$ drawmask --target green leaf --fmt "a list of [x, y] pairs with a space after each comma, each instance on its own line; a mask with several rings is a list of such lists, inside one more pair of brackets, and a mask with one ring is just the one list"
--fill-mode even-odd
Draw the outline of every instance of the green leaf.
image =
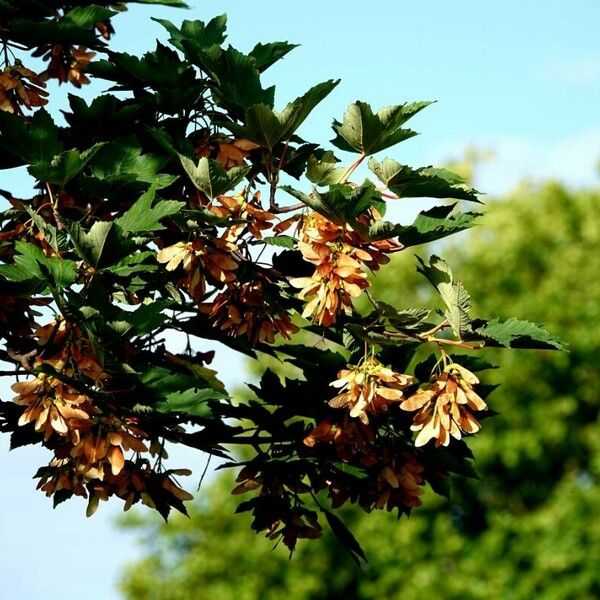
[[249, 56], [254, 60], [256, 67], [261, 74], [263, 72], [286, 55], [292, 50], [299, 46], [296, 44], [291, 44], [287, 42], [273, 42], [268, 44], [259, 43], [250, 51]]
[[146, 112], [142, 105], [125, 98], [120, 99], [110, 94], [104, 94], [93, 99], [88, 105], [84, 99], [73, 94], [69, 94], [68, 98], [71, 112], [64, 112], [64, 117], [69, 126], [73, 128], [73, 132], [88, 139], [105, 140], [112, 140], [123, 135], [125, 131], [137, 128], [139, 122], [145, 119]]
[[346, 171], [345, 167], [335, 166], [339, 161], [331, 151], [326, 151], [319, 159], [312, 154], [308, 160], [306, 174], [307, 178], [317, 186], [326, 186], [339, 183], [343, 177]]
[[[0, 111], [0, 148], [2, 151], [0, 154], [0, 169], [8, 169], [20, 166], [28, 161], [27, 156], [27, 152], [26, 141], [28, 137], [28, 131], [26, 126], [19, 117], [5, 111]], [[40, 113], [43, 109], [36, 111]]]
[[[110, 267], [110, 272], [113, 276], [122, 277], [128, 277], [134, 274], [142, 272], [152, 272], [158, 270], [158, 265], [155, 258], [156, 257], [156, 253], [152, 251], [146, 251], [127, 256], [122, 259]], [[148, 263], [144, 263], [148, 259], [153, 259]]]
[[381, 214], [385, 211], [385, 204], [382, 200], [381, 193], [370, 180], [366, 180], [363, 184], [357, 187], [347, 186], [342, 186], [338, 184], [331, 186], [329, 190], [339, 188], [343, 191], [349, 188], [350, 192], [347, 197], [347, 201], [343, 214], [348, 219], [357, 217], [368, 212], [371, 207], [375, 206]]
[[171, 36], [169, 42], [178, 49], [183, 52], [185, 51], [183, 40], [191, 41], [201, 47], [206, 48], [216, 45], [221, 45], [225, 40], [225, 33], [227, 22], [227, 16], [224, 14], [214, 18], [206, 24], [203, 21], [197, 20], [192, 21], [184, 20], [179, 28], [169, 21], [164, 19], [153, 18], [153, 20], [165, 27]]
[[60, 154], [63, 150], [63, 146], [59, 138], [59, 129], [55, 124], [50, 114], [43, 108], [36, 111], [32, 118], [28, 136], [26, 138], [27, 151], [24, 157], [28, 162], [33, 163], [49, 161], [55, 156]]
[[[319, 145], [313, 143], [303, 142], [293, 136], [293, 139], [297, 140], [299, 145], [288, 145], [284, 158], [281, 171], [299, 180], [305, 173], [307, 166], [308, 159], [316, 152], [320, 151]], [[317, 155], [321, 156], [322, 152]]]
[[279, 188], [285, 191], [317, 212], [318, 212], [334, 223], [341, 225], [345, 223], [345, 219], [340, 214], [345, 205], [339, 203], [339, 197], [333, 193], [326, 195], [321, 195], [315, 190], [310, 194], [306, 194], [289, 186], [282, 186]]
[[271, 150], [282, 137], [282, 126], [275, 111], [269, 106], [264, 104], [256, 104], [245, 111], [245, 125], [239, 125], [232, 123], [223, 123], [223, 126], [229, 129], [235, 135], [241, 138], [248, 139]]
[[78, 149], [71, 149], [56, 156], [49, 162], [40, 162], [33, 164], [28, 168], [28, 172], [37, 179], [44, 182], [58, 184], [63, 186], [75, 177], [81, 173], [91, 159], [104, 144], [99, 143], [85, 151], [80, 152]]
[[210, 407], [210, 402], [227, 398], [227, 394], [217, 391], [212, 388], [193, 388], [183, 391], [178, 391], [167, 395], [166, 400], [155, 404], [154, 409], [162, 413], [180, 413], [203, 418], [212, 417], [212, 411]]
[[470, 212], [451, 214], [456, 205], [448, 205], [436, 207], [420, 212], [411, 226], [405, 226], [381, 220], [375, 222], [369, 229], [365, 237], [372, 240], [387, 239], [397, 236], [399, 242], [405, 247], [415, 246], [437, 240], [467, 229], [473, 226], [479, 214]]
[[203, 192], [211, 199], [223, 194], [231, 190], [243, 180], [246, 174], [250, 171], [250, 167], [234, 167], [226, 171], [220, 162], [204, 157], [196, 164], [190, 159], [180, 154], [180, 160], [182, 165], [195, 187]]
[[[160, 169], [168, 162], [165, 157], [152, 154], [142, 154], [142, 149], [139, 141], [132, 137], [118, 139], [104, 146], [95, 158], [91, 166], [92, 175], [108, 184], [119, 184], [139, 181], [151, 184], [156, 182]], [[173, 179], [169, 179], [172, 184]]]
[[367, 560], [365, 553], [357, 540], [340, 518], [327, 509], [321, 508], [333, 533], [341, 545], [349, 554], [354, 561], [360, 566], [362, 561], [366, 562]]
[[477, 202], [481, 202], [477, 197], [478, 192], [467, 186], [462, 178], [449, 170], [430, 167], [414, 169], [390, 159], [385, 159], [379, 164], [373, 157], [369, 162], [369, 168], [384, 184], [387, 188], [401, 198], [408, 197], [422, 197], [462, 199]]
[[469, 315], [471, 308], [471, 301], [468, 293], [461, 282], [455, 280], [451, 269], [443, 259], [433, 255], [427, 265], [422, 258], [417, 257], [419, 264], [418, 271], [425, 276], [438, 291], [447, 308], [445, 316], [459, 340], [469, 331], [471, 321]]
[[332, 141], [335, 146], [346, 151], [360, 153], [364, 155], [371, 155], [416, 135], [414, 131], [402, 128], [403, 124], [432, 102], [422, 102], [384, 107], [374, 114], [370, 106], [364, 102], [358, 101], [349, 106], [346, 112], [342, 123], [335, 120], [332, 126], [337, 135]]
[[109, 233], [114, 225], [114, 223], [109, 221], [96, 221], [87, 233], [77, 224], [72, 224], [69, 229], [70, 236], [76, 249], [82, 258], [90, 265], [96, 267], [104, 250]]
[[174, 215], [178, 212], [185, 206], [185, 202], [162, 200], [153, 205], [156, 195], [156, 186], [152, 185], [149, 190], [140, 197], [131, 207], [131, 208], [115, 221], [121, 228], [124, 232], [135, 233], [162, 230], [166, 228], [159, 221], [168, 216]]
[[154, 52], [147, 52], [141, 57], [126, 53], [110, 52], [110, 60], [100, 60], [91, 62], [86, 68], [86, 72], [100, 78], [115, 82], [119, 84], [114, 90], [138, 90], [149, 87], [157, 89], [166, 88], [180, 88], [166, 90], [166, 96], [159, 94], [154, 99], [170, 105], [180, 96], [185, 97], [186, 89], [183, 87], [197, 82], [196, 74], [192, 66], [180, 57], [176, 51], [158, 42]]
[[289, 139], [291, 136], [300, 126], [312, 111], [323, 99], [329, 95], [334, 88], [338, 85], [340, 80], [331, 80], [315, 85], [302, 96], [287, 105], [278, 118], [283, 127], [282, 139]]
[[144, 389], [145, 394], [151, 402], [156, 410], [166, 413], [177, 412], [195, 416], [209, 416], [206, 403], [209, 401], [223, 399], [229, 397], [224, 391], [213, 388], [207, 388], [199, 384], [198, 379], [192, 375], [173, 371], [164, 367], [152, 366], [140, 375], [139, 379]]
[[[216, 102], [225, 105], [233, 104], [244, 110], [256, 104], [264, 104], [268, 106], [273, 106], [275, 86], [263, 90], [255, 60], [232, 47], [228, 47], [226, 50], [205, 52], [199, 51], [200, 66], [211, 75], [216, 82], [216, 86], [212, 87]], [[189, 48], [189, 42], [183, 41], [184, 47]]]
[[407, 338], [386, 336], [381, 332], [369, 330], [362, 326], [357, 324], [347, 324], [345, 327], [348, 332], [357, 339], [366, 342], [383, 346], [399, 346], [414, 343], [414, 339]]
[[40, 287], [43, 277], [37, 265], [24, 260], [17, 255], [14, 256], [15, 262], [11, 264], [0, 264], [0, 275], [10, 282], [22, 283], [31, 282], [32, 293], [37, 293], [44, 290], [45, 286]]
[[516, 348], [543, 349], [550, 349], [563, 350], [564, 346], [560, 341], [540, 326], [533, 323], [512, 318], [505, 321], [497, 319], [485, 322], [475, 322], [473, 332], [477, 337], [482, 338], [486, 341], [486, 345]]
[[366, 180], [360, 187], [354, 187], [347, 184], [332, 184], [327, 191], [319, 192], [315, 189], [308, 195], [288, 186], [281, 186], [282, 189], [324, 216], [333, 222], [340, 225], [349, 222], [358, 230], [368, 229], [354, 220], [360, 215], [366, 212], [371, 206], [375, 206], [383, 212], [384, 208], [380, 193], [370, 181]]
[[122, 311], [118, 321], [128, 324], [121, 333], [128, 333], [139, 336], [143, 336], [160, 326], [170, 317], [162, 312], [173, 306], [174, 301], [170, 300], [160, 300], [142, 305], [132, 312]]
[[80, 26], [77, 21], [84, 22], [92, 16], [92, 11], [85, 11], [81, 12], [81, 8], [76, 8], [73, 15], [74, 19], [69, 18], [68, 13], [57, 20], [42, 19], [37, 21], [26, 19], [15, 19], [10, 22], [10, 29], [11, 39], [29, 46], [44, 45], [50, 41], [54, 44], [93, 47], [103, 46], [105, 44], [97, 38], [91, 25], [84, 27]]
[[428, 317], [431, 311], [427, 309], [417, 308], [406, 309], [401, 311], [398, 311], [392, 306], [383, 302], [377, 302], [377, 306], [382, 312], [382, 313], [393, 326], [399, 329], [415, 329]]
[[23, 282], [36, 281], [38, 285], [38, 292], [42, 292], [48, 287], [48, 283], [52, 284], [55, 289], [62, 289], [71, 285], [77, 279], [77, 269], [75, 261], [53, 257], [46, 257], [41, 248], [27, 242], [17, 241], [15, 245], [14, 264], [0, 265], [0, 275], [13, 282]]
[[296, 243], [296, 239], [290, 236], [286, 235], [278, 235], [277, 236], [265, 237], [261, 241], [269, 245], [281, 247], [290, 249], [295, 247]]
[[96, 22], [106, 20], [117, 14], [117, 12], [101, 6], [93, 5], [88, 6], [79, 6], [74, 8], [65, 14], [62, 21], [84, 29], [93, 27]]
[[181, 0], [126, 0], [130, 3], [144, 4], [155, 5], [159, 5], [171, 7], [184, 8], [189, 8], [189, 5]]
[[48, 223], [46, 223], [42, 217], [28, 206], [25, 204], [25, 209], [38, 229], [44, 236], [44, 238], [57, 254], [67, 249], [67, 236], [63, 231], [59, 231], [56, 227]]
[[87, 232], [76, 223], [71, 223], [67, 225], [70, 237], [78, 253], [87, 264], [96, 268], [101, 268], [113, 264], [128, 254], [135, 245], [131, 242], [126, 240], [120, 228], [115, 222], [107, 221], [96, 221]]
[[43, 261], [39, 261], [42, 266], [46, 267], [48, 273], [50, 274], [52, 283], [56, 289], [63, 289], [68, 287], [76, 281], [77, 277], [77, 266], [74, 261], [57, 258], [47, 259]]
[[46, 110], [41, 108], [34, 113], [28, 126], [20, 117], [0, 110], [0, 149], [2, 153], [0, 160], [0, 168], [9, 168], [25, 163], [36, 163], [49, 162], [55, 156], [61, 153], [63, 148], [58, 136], [59, 130]]
[[213, 370], [191, 361], [186, 361], [186, 367], [196, 376], [203, 381], [211, 386], [215, 390], [225, 393], [225, 386], [221, 380], [217, 376], [217, 372]]
[[369, 478], [369, 476], [363, 468], [350, 464], [340, 461], [335, 461], [331, 464], [336, 470], [342, 473], [346, 476], [356, 479], [361, 480], [365, 480]]
[[257, 104], [247, 109], [245, 116], [245, 126], [230, 123], [222, 124], [239, 137], [250, 140], [271, 150], [280, 140], [288, 140], [304, 121], [310, 113], [338, 84], [340, 80], [330, 80], [315, 86], [303, 95], [287, 105], [281, 113], [274, 110], [265, 104]]

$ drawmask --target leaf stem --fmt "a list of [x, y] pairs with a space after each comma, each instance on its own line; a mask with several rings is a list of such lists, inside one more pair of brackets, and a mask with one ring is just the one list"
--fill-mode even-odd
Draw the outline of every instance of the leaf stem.
[[425, 341], [436, 343], [440, 345], [449, 345], [469, 350], [478, 350], [484, 347], [484, 343], [474, 344], [468, 344], [464, 342], [460, 341], [441, 338], [437, 338], [433, 336], [429, 336]]
[[50, 203], [55, 221], [57, 225], [58, 230], [63, 231], [66, 229], [63, 223], [59, 214], [58, 209], [57, 203], [54, 197], [49, 183], [47, 181], [45, 185], [49, 195]]
[[340, 181], [341, 184], [345, 184], [350, 176], [363, 161], [366, 157], [366, 153], [362, 153], [359, 157], [355, 162], [350, 165], [341, 178]]
[[277, 205], [269, 207], [270, 212], [277, 214], [292, 212], [306, 207], [305, 203], [298, 203], [293, 205], [284, 207]]
[[431, 336], [441, 330], [449, 326], [449, 322], [446, 320], [442, 321], [442, 322], [431, 329], [421, 334], [423, 336], [428, 337], [426, 336]]
[[[477, 350], [483, 348], [485, 344], [468, 344], [461, 341], [442, 338], [438, 338], [428, 332], [421, 334], [408, 334], [401, 332], [383, 332], [382, 335], [393, 338], [410, 339], [415, 339], [424, 342], [431, 342], [440, 345], [449, 345], [470, 350]], [[441, 327], [437, 325], [437, 330], [441, 329]]]

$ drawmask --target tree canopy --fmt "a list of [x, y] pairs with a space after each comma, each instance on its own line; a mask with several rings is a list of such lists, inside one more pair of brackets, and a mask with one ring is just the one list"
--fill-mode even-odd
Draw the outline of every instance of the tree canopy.
[[[146, 540], [145, 558], [123, 570], [122, 591], [127, 599], [280, 598], [395, 598], [409, 600], [426, 597], [487, 599], [496, 598], [558, 600], [597, 598], [600, 590], [599, 564], [600, 556], [600, 462], [600, 385], [596, 376], [600, 337], [596, 323], [600, 302], [600, 286], [595, 275], [600, 267], [600, 194], [597, 189], [575, 190], [550, 182], [537, 186], [525, 184], [504, 198], [490, 202], [481, 228], [473, 229], [462, 243], [445, 249], [476, 298], [479, 310], [508, 316], [513, 310], [526, 317], [541, 320], [569, 344], [567, 353], [501, 353], [493, 357], [501, 367], [493, 372], [493, 381], [501, 385], [492, 397], [499, 416], [486, 422], [486, 432], [472, 442], [479, 480], [453, 479], [448, 501], [427, 493], [422, 508], [401, 522], [386, 513], [364, 518], [356, 508], [342, 515], [364, 547], [370, 562], [361, 570], [339, 552], [335, 540], [328, 534], [320, 545], [300, 544], [293, 561], [266, 543], [247, 551], [248, 533], [236, 526], [235, 499], [229, 494], [231, 479], [226, 475], [208, 485], [191, 511], [193, 520], [175, 519], [167, 525], [138, 514], [125, 523]], [[421, 299], [429, 290], [420, 287], [411, 256], [402, 254], [379, 274], [375, 291], [389, 303], [401, 298]]]
[[[265, 87], [261, 75], [295, 47], [287, 42], [258, 43], [246, 54], [226, 44], [226, 16], [173, 23], [160, 19], [170, 39], [139, 57], [110, 49], [114, 21], [132, 2], [0, 2], [0, 37], [3, 66], [0, 82], [0, 169], [24, 167], [35, 182], [33, 196], [24, 199], [2, 190], [7, 206], [0, 215], [1, 359], [10, 366], [2, 375], [15, 378], [13, 400], [0, 403], [0, 430], [11, 434], [11, 447], [39, 443], [49, 450], [51, 462], [37, 470], [38, 488], [58, 504], [75, 496], [86, 498], [89, 516], [108, 498], [120, 499], [126, 509], [139, 501], [167, 518], [173, 508], [185, 514], [191, 495], [178, 480], [190, 470], [167, 464], [166, 443], [182, 444], [225, 459], [238, 470], [234, 494], [252, 493], [237, 509], [253, 514], [252, 528], [294, 550], [298, 538], [319, 538], [325, 522], [356, 561], [365, 553], [335, 513], [344, 503], [407, 514], [420, 503], [425, 486], [447, 495], [449, 473], [472, 477], [471, 452], [463, 438], [479, 432], [493, 386], [480, 383], [478, 373], [491, 365], [464, 352], [491, 347], [561, 349], [560, 341], [533, 322], [474, 312], [468, 290], [446, 261], [435, 255], [419, 258], [417, 270], [439, 295], [438, 307], [382, 302], [371, 291], [370, 275], [406, 249], [468, 230], [478, 218], [479, 193], [446, 168], [406, 166], [383, 154], [416, 134], [406, 123], [431, 103], [418, 100], [377, 109], [356, 100], [334, 124], [330, 148], [299, 137], [300, 126], [339, 81], [320, 82], [282, 107], [275, 107], [275, 86]], [[284, 381], [268, 370], [253, 388], [256, 400], [236, 404], [210, 365], [214, 353], [194, 351], [194, 339], [216, 341], [250, 357], [265, 353], [298, 368], [302, 376]], [[74, 92], [61, 118], [53, 110], [51, 80], [81, 88], [93, 78], [109, 87], [89, 102]], [[404, 198], [437, 198], [408, 225], [385, 221], [386, 204]], [[187, 351], [175, 354], [168, 344], [175, 334], [188, 339]], [[365, 162], [372, 174], [362, 182], [355, 180], [358, 167]], [[242, 461], [230, 452], [233, 445], [247, 448], [251, 454]], [[142, 0], [147, 4], [184, 5], [178, 0]]]

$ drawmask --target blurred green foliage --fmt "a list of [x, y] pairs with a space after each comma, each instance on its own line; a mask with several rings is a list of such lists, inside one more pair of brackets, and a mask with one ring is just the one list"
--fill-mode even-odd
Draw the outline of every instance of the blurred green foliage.
[[[487, 350], [487, 357], [502, 369], [490, 372], [485, 382], [502, 384], [490, 399], [490, 406], [500, 415], [484, 422], [484, 431], [471, 441], [480, 480], [454, 482], [450, 501], [427, 494], [424, 506], [402, 521], [384, 513], [365, 518], [359, 510], [349, 509], [344, 516], [369, 556], [369, 563], [360, 571], [328, 533], [322, 541], [300, 545], [291, 562], [285, 550], [252, 535], [239, 517], [233, 518], [236, 502], [228, 493], [232, 486], [231, 473], [216, 479], [203, 490], [189, 520], [175, 518], [168, 526], [147, 518], [131, 517], [126, 524], [141, 533], [146, 541], [146, 556], [124, 572], [120, 588], [129, 600], [248, 600], [342, 598], [415, 600], [419, 598], [541, 600], [591, 600], [600, 597], [600, 383], [598, 365], [600, 347], [600, 190], [571, 190], [552, 182], [537, 186], [525, 184], [503, 199], [488, 202], [484, 228], [475, 228], [444, 253], [476, 302], [474, 315], [513, 316], [540, 322], [569, 345], [569, 353]], [[411, 306], [417, 301], [433, 301], [433, 295], [416, 277], [414, 254], [405, 252], [377, 277], [375, 288], [381, 299]]]

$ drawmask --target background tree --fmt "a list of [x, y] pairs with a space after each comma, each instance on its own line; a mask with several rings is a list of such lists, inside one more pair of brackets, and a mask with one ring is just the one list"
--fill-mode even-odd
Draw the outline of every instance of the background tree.
[[[248, 552], [248, 536], [234, 526], [235, 500], [227, 494], [231, 483], [226, 476], [209, 485], [208, 496], [193, 507], [193, 520], [177, 519], [165, 526], [145, 518], [128, 522], [151, 544], [145, 558], [123, 573], [122, 589], [126, 599], [257, 598], [395, 598], [410, 600], [428, 596], [445, 598], [494, 598], [564, 600], [573, 598], [594, 599], [600, 592], [600, 423], [600, 384], [596, 375], [600, 336], [597, 325], [600, 300], [600, 287], [596, 274], [600, 268], [600, 193], [598, 189], [572, 190], [552, 181], [541, 185], [524, 184], [502, 200], [491, 201], [481, 226], [446, 251], [476, 296], [479, 310], [507, 315], [513, 312], [544, 322], [570, 344], [568, 354], [514, 352], [494, 357], [502, 367], [492, 377], [500, 386], [490, 399], [499, 416], [486, 422], [486, 435], [473, 440], [480, 480], [468, 484], [455, 478], [450, 501], [428, 494], [421, 509], [399, 524], [392, 515], [376, 514], [366, 519], [355, 509], [343, 515], [363, 544], [371, 562], [360, 572], [326, 535], [322, 545], [302, 544], [291, 563], [282, 552], [260, 544]], [[413, 273], [413, 256], [399, 255], [377, 278], [377, 292], [389, 302], [410, 298], [412, 302], [430, 294]], [[239, 567], [232, 571], [226, 567], [234, 562]]]

